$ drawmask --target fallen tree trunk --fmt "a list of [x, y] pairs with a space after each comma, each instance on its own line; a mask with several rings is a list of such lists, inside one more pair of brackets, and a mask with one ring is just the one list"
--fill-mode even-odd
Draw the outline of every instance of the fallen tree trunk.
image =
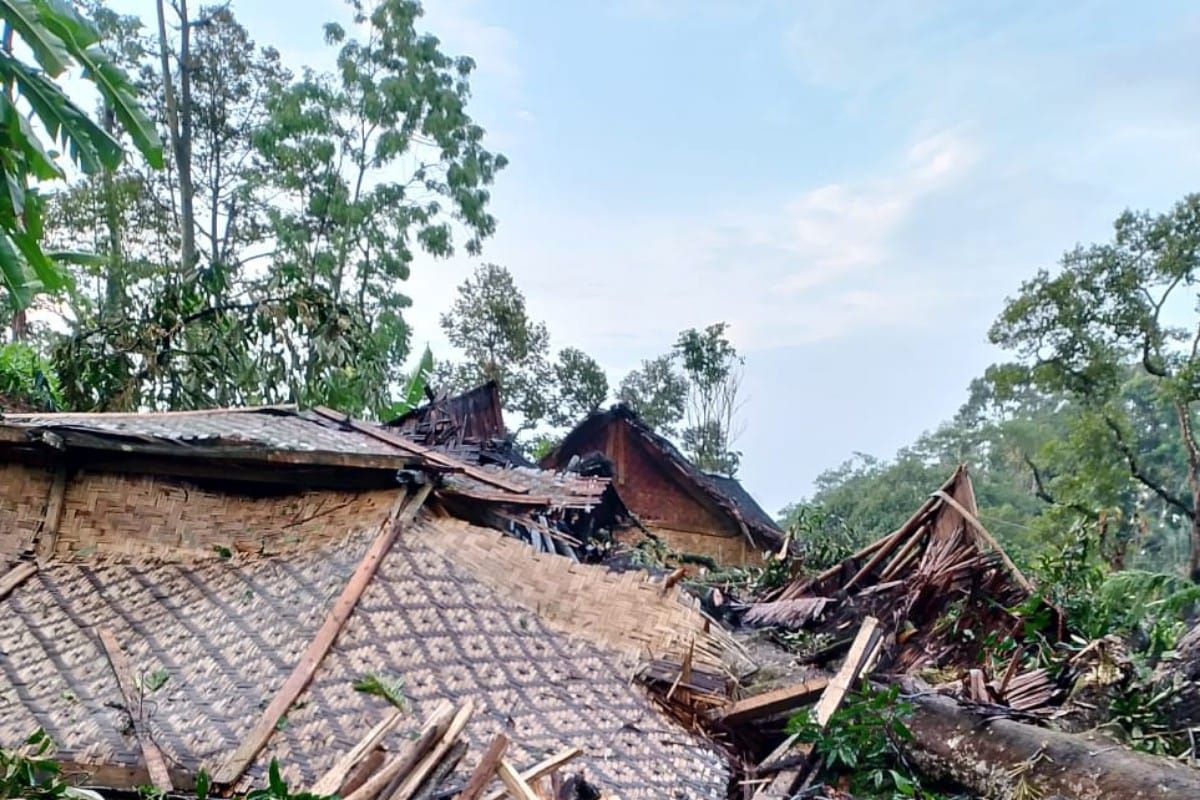
[[1139, 753], [1104, 738], [1058, 732], [1007, 719], [988, 717], [945, 696], [919, 695], [911, 701], [915, 710], [908, 724], [914, 738], [906, 744], [907, 754], [925, 775], [936, 779], [951, 781], [992, 800], [1005, 800], [1012, 797], [1060, 797], [1064, 800], [1100, 800], [1107, 797], [1128, 800], [1166, 800], [1170, 798], [1200, 798], [1200, 771], [1167, 759]]

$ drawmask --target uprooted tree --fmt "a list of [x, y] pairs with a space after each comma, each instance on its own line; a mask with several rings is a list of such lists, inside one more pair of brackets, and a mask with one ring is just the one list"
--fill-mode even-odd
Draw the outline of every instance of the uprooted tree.
[[[1058, 272], [1043, 271], [1023, 285], [1018, 296], [1010, 301], [990, 332], [990, 340], [1017, 354], [1020, 363], [991, 370], [992, 381], [1001, 391], [1029, 386], [1068, 397], [1077, 407], [1077, 427], [1086, 428], [1088, 447], [1100, 447], [1121, 463], [1128, 476], [1190, 525], [1189, 575], [1200, 582], [1200, 442], [1195, 431], [1197, 406], [1200, 401], [1200, 318], [1196, 305], [1196, 283], [1200, 276], [1200, 195], [1190, 195], [1165, 214], [1125, 212], [1116, 222], [1113, 241], [1078, 247], [1064, 255]], [[1149, 429], [1158, 437], [1171, 430], [1165, 446], [1145, 435]], [[1154, 417], [1160, 424], [1147, 426], [1140, 417]], [[1179, 471], [1175, 454], [1182, 451], [1184, 468]], [[1131, 383], [1139, 390], [1131, 400]]]

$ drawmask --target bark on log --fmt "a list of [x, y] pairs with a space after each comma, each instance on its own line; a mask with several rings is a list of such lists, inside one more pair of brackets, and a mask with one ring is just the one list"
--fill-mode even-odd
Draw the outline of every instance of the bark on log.
[[[1016, 796], [1060, 797], [1064, 800], [1099, 800], [1116, 797], [1125, 800], [1162, 800], [1200, 797], [1200, 771], [1169, 760], [1139, 753], [1101, 737], [1068, 734], [1002, 718], [991, 719], [947, 697], [926, 694], [913, 699], [914, 713], [908, 724], [914, 738], [906, 745], [910, 759], [929, 777], [954, 782], [986, 798], [1001, 800]], [[1034, 794], [1017, 794], [1020, 785]]]

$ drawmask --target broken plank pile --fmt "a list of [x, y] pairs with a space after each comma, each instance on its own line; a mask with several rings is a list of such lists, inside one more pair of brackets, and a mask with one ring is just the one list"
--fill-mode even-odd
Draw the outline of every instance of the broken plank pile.
[[965, 468], [961, 468], [901, 527], [816, 576], [800, 578], [761, 596], [744, 611], [743, 622], [749, 626], [808, 630], [831, 635], [839, 647], [823, 656], [837, 655], [849, 642], [849, 635], [866, 615], [878, 616], [886, 633], [881, 667], [908, 674], [927, 668], [970, 668], [984, 661], [986, 639], [990, 633], [1002, 637], [1020, 635], [1026, 623], [1011, 610], [1037, 591], [979, 521], [972, 486]]
[[[348, 752], [311, 786], [310, 793], [320, 796], [336, 795], [347, 800], [427, 800], [456, 797], [466, 800], [500, 800], [507, 797], [523, 800], [565, 800], [574, 796], [567, 791], [582, 781], [578, 776], [564, 780], [558, 771], [582, 752], [577, 748], [570, 748], [525, 769], [519, 769], [504, 758], [508, 740], [504, 734], [497, 735], [465, 783], [456, 782], [450, 777], [466, 754], [467, 746], [463, 734], [475, 709], [473, 701], [469, 700], [456, 707], [448, 702], [441, 703], [426, 719], [418, 735], [394, 752], [385, 752], [381, 743], [399, 722], [402, 715], [398, 709], [381, 720]], [[493, 791], [485, 793], [492, 782], [498, 785]]]

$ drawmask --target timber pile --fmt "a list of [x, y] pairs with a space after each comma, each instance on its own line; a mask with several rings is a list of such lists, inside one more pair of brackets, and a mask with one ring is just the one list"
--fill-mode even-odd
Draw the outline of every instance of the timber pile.
[[810, 631], [832, 635], [837, 647], [821, 657], [835, 655], [851, 642], [849, 636], [863, 617], [874, 616], [881, 620], [886, 637], [881, 665], [896, 672], [913, 673], [930, 668], [970, 669], [984, 660], [986, 634], [1021, 637], [1027, 621], [1010, 611], [1037, 591], [979, 521], [972, 486], [965, 468], [961, 467], [904, 525], [816, 576], [797, 579], [779, 589], [765, 593], [747, 608], [742, 619], [746, 625]]
[[577, 748], [569, 748], [522, 770], [504, 758], [509, 739], [502, 733], [495, 738], [465, 782], [454, 782], [450, 777], [466, 753], [467, 745], [463, 735], [474, 711], [474, 703], [469, 700], [456, 707], [444, 701], [426, 719], [417, 737], [395, 752], [385, 753], [381, 743], [400, 721], [401, 714], [397, 709], [383, 719], [311, 786], [310, 793], [320, 796], [336, 795], [347, 800], [426, 800], [455, 797], [465, 800], [501, 800], [506, 797], [521, 800], [576, 800], [585, 784], [581, 777], [562, 777], [561, 769], [582, 752]]

